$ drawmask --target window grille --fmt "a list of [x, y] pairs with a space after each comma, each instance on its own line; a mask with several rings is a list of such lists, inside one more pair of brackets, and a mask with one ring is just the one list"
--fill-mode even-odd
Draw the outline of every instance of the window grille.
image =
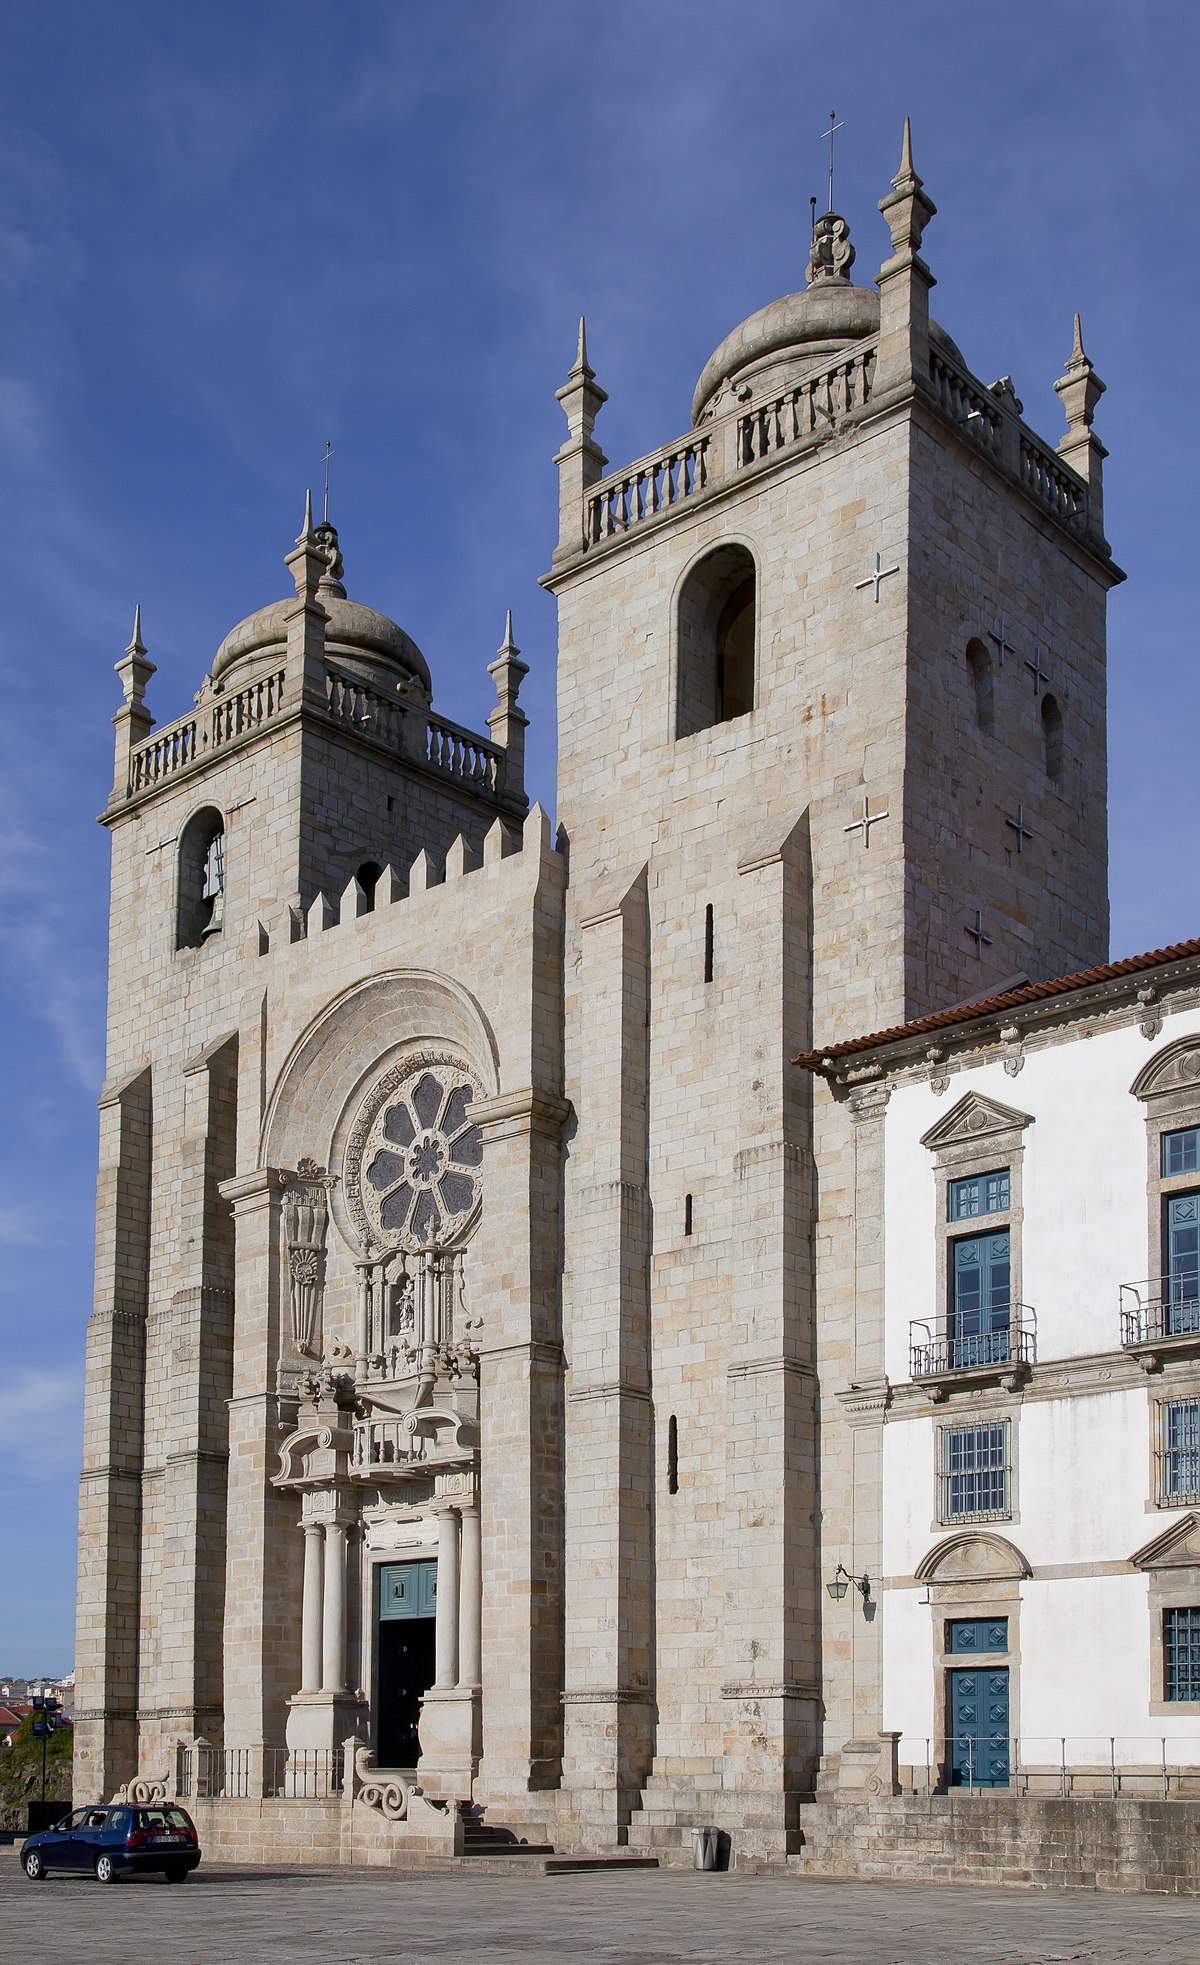
[[950, 1181], [948, 1189], [949, 1220], [954, 1221], [974, 1218], [1008, 1210], [1011, 1204], [1011, 1185], [1009, 1169], [1005, 1168], [981, 1175]]
[[1165, 1699], [1169, 1701], [1200, 1700], [1200, 1607], [1172, 1607], [1164, 1612]]
[[939, 1478], [940, 1517], [944, 1522], [1006, 1518], [1009, 1513], [1008, 1421], [943, 1429], [941, 1433], [941, 1464]]
[[1200, 1398], [1164, 1401], [1160, 1407], [1159, 1502], [1165, 1505], [1200, 1500]]

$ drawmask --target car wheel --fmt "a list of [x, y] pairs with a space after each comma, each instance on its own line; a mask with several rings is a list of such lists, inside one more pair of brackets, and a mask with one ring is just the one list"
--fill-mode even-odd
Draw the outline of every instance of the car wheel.
[[95, 1867], [95, 1876], [97, 1881], [102, 1884], [114, 1884], [118, 1877], [118, 1870], [111, 1856], [106, 1854], [101, 1854], [96, 1858]]
[[40, 1851], [33, 1850], [23, 1856], [23, 1866], [26, 1876], [32, 1881], [44, 1880], [46, 1873], [45, 1865]]
[[182, 1883], [187, 1881], [191, 1871], [184, 1865], [173, 1865], [166, 1868], [164, 1873], [168, 1883]]

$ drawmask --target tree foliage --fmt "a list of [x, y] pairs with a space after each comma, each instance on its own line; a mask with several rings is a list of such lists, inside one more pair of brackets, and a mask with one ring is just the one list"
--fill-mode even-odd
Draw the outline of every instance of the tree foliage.
[[[31, 1715], [22, 1718], [11, 1748], [0, 1750], [0, 1828], [25, 1831], [28, 1801], [40, 1799], [42, 1792], [42, 1740], [33, 1736]], [[73, 1728], [62, 1724], [46, 1741], [46, 1798], [69, 1804], [72, 1796]]]

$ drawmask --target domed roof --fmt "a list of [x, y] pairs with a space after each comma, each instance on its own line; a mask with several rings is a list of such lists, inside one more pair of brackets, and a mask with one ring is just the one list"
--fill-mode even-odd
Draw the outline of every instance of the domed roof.
[[[327, 562], [328, 570], [319, 583], [316, 595], [328, 618], [325, 633], [326, 654], [343, 667], [380, 687], [394, 688], [415, 682], [427, 695], [431, 687], [430, 670], [417, 644], [396, 622], [364, 604], [349, 599], [341, 582], [343, 566], [335, 528], [327, 523], [313, 529], [312, 540]], [[237, 624], [223, 639], [211, 664], [211, 683], [223, 687], [232, 669], [270, 651], [283, 652], [287, 637], [287, 616], [296, 606], [296, 595], [263, 606]]]
[[[694, 426], [710, 411], [725, 385], [742, 385], [749, 394], [878, 333], [880, 318], [879, 290], [850, 284], [849, 270], [855, 255], [843, 220], [831, 213], [818, 220], [807, 274], [810, 284], [798, 292], [787, 294], [754, 312], [724, 338], [705, 365], [693, 394], [692, 417]], [[952, 340], [933, 322], [931, 336], [959, 360], [963, 359]]]

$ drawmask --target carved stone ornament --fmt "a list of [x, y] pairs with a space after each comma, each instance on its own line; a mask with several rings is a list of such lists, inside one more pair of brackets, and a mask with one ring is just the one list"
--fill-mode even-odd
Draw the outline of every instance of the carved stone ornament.
[[1033, 1122], [1032, 1116], [975, 1092], [969, 1092], [962, 1098], [931, 1128], [922, 1136], [921, 1144], [931, 1150], [985, 1138], [990, 1134], [1018, 1132]]
[[847, 283], [856, 254], [850, 239], [846, 220], [832, 211], [815, 219], [810, 256], [806, 271], [806, 278], [810, 286], [825, 282]]
[[1190, 1512], [1133, 1553], [1129, 1560], [1135, 1568], [1147, 1572], [1164, 1569], [1200, 1569], [1200, 1518], [1194, 1512]]
[[365, 1098], [352, 1127], [345, 1155], [344, 1191], [348, 1213], [364, 1249], [415, 1251], [446, 1247], [462, 1239], [474, 1224], [480, 1201], [483, 1150], [480, 1129], [467, 1119], [467, 1108], [479, 1092], [470, 1074], [453, 1058], [433, 1052], [410, 1056], [387, 1073]]
[[288, 1259], [292, 1336], [297, 1349], [308, 1356], [314, 1353], [323, 1297], [326, 1233], [328, 1222], [328, 1190], [333, 1183], [312, 1159], [302, 1159], [297, 1166], [298, 1181], [285, 1190], [282, 1202], [282, 1223]]
[[1184, 1091], [1194, 1092], [1200, 1084], [1200, 1036], [1192, 1035], [1175, 1040], [1154, 1056], [1138, 1074], [1130, 1088], [1132, 1095], [1142, 1099], [1152, 1098], [1165, 1093]]
[[918, 1565], [915, 1573], [917, 1581], [945, 1583], [1028, 1578], [1032, 1572], [1029, 1563], [1021, 1551], [1006, 1538], [991, 1533], [964, 1531], [948, 1537], [930, 1550]]

